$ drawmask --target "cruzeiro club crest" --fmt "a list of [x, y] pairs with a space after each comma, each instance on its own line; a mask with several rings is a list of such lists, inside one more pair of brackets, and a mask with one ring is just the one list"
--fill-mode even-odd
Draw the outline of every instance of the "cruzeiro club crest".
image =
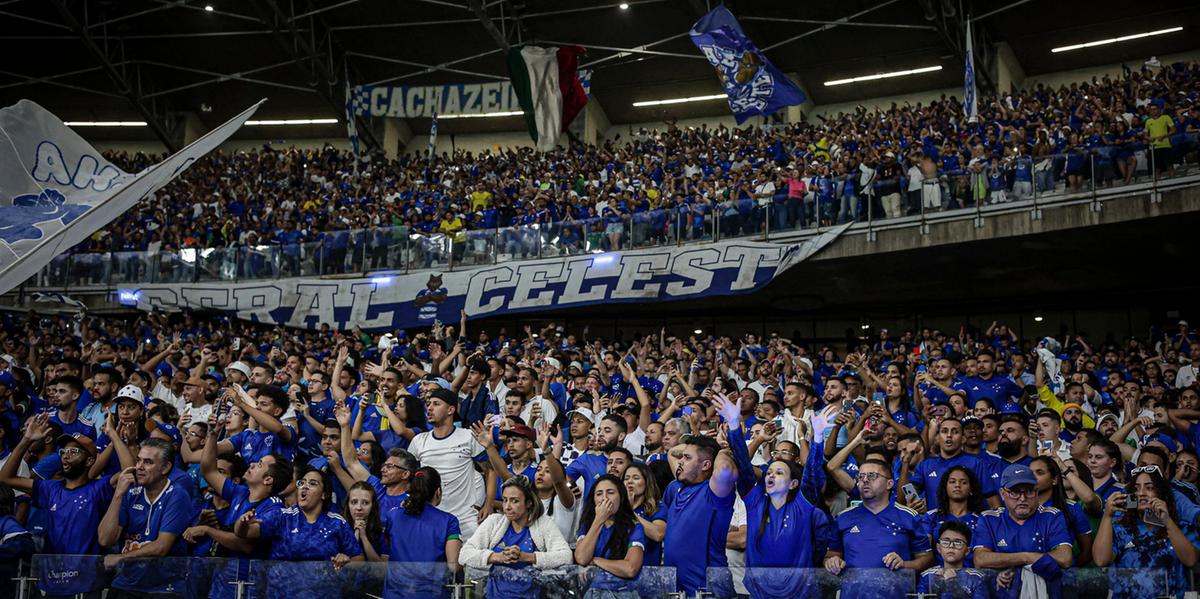
[[774, 89], [774, 80], [769, 71], [764, 67], [765, 61], [757, 51], [749, 49], [740, 49], [706, 44], [699, 47], [716, 70], [723, 87], [730, 98], [730, 106], [735, 112], [760, 111], [766, 108]]
[[88, 210], [91, 206], [83, 204], [68, 204], [63, 194], [56, 189], [48, 188], [37, 194], [24, 194], [13, 198], [11, 207], [0, 207], [0, 241], [10, 244], [26, 240], [38, 240], [44, 236], [44, 232], [38, 225], [47, 225], [57, 221], [64, 226], [69, 224]]

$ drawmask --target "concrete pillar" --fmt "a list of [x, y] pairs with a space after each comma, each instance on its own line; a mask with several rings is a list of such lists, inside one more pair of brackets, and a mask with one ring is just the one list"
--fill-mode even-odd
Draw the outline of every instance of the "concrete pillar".
[[393, 160], [398, 158], [406, 149], [414, 134], [406, 120], [398, 118], [384, 118], [384, 124], [383, 147], [386, 157]]
[[202, 124], [198, 116], [193, 112], [185, 112], [180, 114], [182, 124], [181, 128], [182, 132], [182, 146], [186, 146], [197, 140], [207, 132], [207, 128]]
[[787, 106], [784, 120], [789, 123], [795, 123], [807, 121], [808, 116], [812, 114], [813, 110], [816, 106], [806, 87], [796, 72], [785, 73], [790, 79], [798, 85], [805, 95], [806, 99], [803, 104], [796, 106]]
[[996, 57], [996, 68], [995, 79], [997, 83], [999, 93], [1004, 94], [1020, 88], [1025, 80], [1025, 73], [1010, 45], [1006, 42], [998, 42], [995, 47]]
[[576, 121], [583, 120], [583, 141], [588, 144], [596, 145], [604, 142], [608, 129], [612, 126], [597, 98], [593, 95], [589, 99], [583, 113]]

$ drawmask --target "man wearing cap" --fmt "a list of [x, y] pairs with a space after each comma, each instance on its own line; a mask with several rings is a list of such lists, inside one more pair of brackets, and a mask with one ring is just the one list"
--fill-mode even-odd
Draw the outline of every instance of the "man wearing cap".
[[148, 432], [145, 426], [145, 399], [141, 389], [133, 385], [125, 385], [117, 392], [115, 413], [117, 418], [115, 429], [108, 419], [102, 424], [105, 428], [96, 441], [97, 455], [95, 468], [106, 474], [117, 475], [124, 467], [132, 466], [132, 455], [121, 455], [125, 449], [135, 447], [145, 438]]
[[181, 590], [182, 572], [150, 562], [122, 563], [127, 559], [186, 555], [186, 543], [181, 535], [193, 521], [191, 499], [186, 490], [172, 481], [170, 475], [175, 462], [176, 448], [163, 439], [148, 439], [141, 444], [134, 466], [125, 468], [117, 478], [115, 495], [98, 527], [99, 542], [105, 546], [119, 545], [120, 553], [105, 555], [104, 564], [109, 568], [120, 566], [112, 584], [113, 588], [144, 594], [177, 592]]
[[486, 493], [483, 476], [475, 468], [476, 461], [484, 467], [487, 460], [486, 452], [469, 430], [456, 427], [454, 423], [458, 404], [458, 395], [451, 390], [438, 388], [431, 391], [426, 404], [426, 414], [432, 430], [418, 434], [410, 441], [409, 450], [422, 465], [436, 469], [442, 478], [442, 501], [438, 508], [457, 516], [464, 540], [473, 535], [484, 513]]
[[523, 475], [531, 481], [535, 478], [538, 466], [536, 450], [537, 444], [536, 433], [526, 425], [518, 424], [510, 428], [500, 430], [499, 435], [505, 446], [508, 462], [501, 455], [493, 441], [492, 428], [483, 423], [477, 423], [472, 429], [477, 442], [486, 449], [492, 470], [499, 476], [493, 499], [497, 502], [501, 500], [501, 484], [516, 475]]
[[576, 408], [568, 413], [569, 429], [570, 443], [565, 444], [560, 460], [564, 467], [568, 466], [582, 455], [586, 454], [589, 447], [593, 430], [595, 426], [595, 414], [588, 408], [576, 403]]
[[[18, 471], [32, 445], [52, 442], [48, 436], [53, 429], [47, 413], [30, 418], [22, 435], [0, 473], [0, 484], [28, 493], [32, 499], [32, 508], [43, 510], [47, 517], [45, 554], [91, 556], [102, 553], [102, 546], [97, 536], [97, 529], [106, 508], [114, 495], [113, 481], [108, 477], [97, 480], [90, 479], [88, 473], [96, 459], [95, 443], [86, 435], [61, 435], [53, 441], [57, 446], [62, 465], [61, 478], [43, 480], [18, 476]], [[80, 559], [55, 562], [40, 571], [39, 588], [47, 594], [61, 596], [91, 591], [98, 573], [97, 565], [90, 560]]]
[[1000, 494], [1004, 507], [986, 511], [978, 519], [972, 541], [975, 566], [981, 568], [1006, 570], [998, 579], [997, 597], [1021, 597], [1023, 584], [1044, 584], [1047, 596], [1054, 598], [1061, 597], [1061, 579], [1063, 571], [1072, 566], [1072, 541], [1059, 509], [1038, 505], [1037, 478], [1027, 465], [1011, 464], [1002, 473]]
[[231, 383], [244, 387], [249, 384], [251, 373], [251, 367], [246, 362], [238, 360], [225, 367], [225, 373], [227, 380]]

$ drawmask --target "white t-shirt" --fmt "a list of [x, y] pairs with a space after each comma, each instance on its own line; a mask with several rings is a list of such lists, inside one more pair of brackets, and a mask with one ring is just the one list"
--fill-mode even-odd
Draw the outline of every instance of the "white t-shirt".
[[[543, 421], [552, 423], [557, 419], [558, 411], [556, 404], [553, 400], [543, 398], [539, 395], [532, 400], [526, 403], [520, 414], [521, 418], [525, 421], [528, 426], [537, 431], [539, 424]], [[541, 414], [537, 419], [532, 419], [532, 408], [535, 403], [540, 404]]]
[[[17, 476], [23, 478], [31, 478], [31, 472], [28, 464], [22, 461], [18, 468]], [[6, 465], [7, 461], [13, 457], [13, 454], [9, 453], [9, 454], [0, 459], [0, 471]], [[14, 489], [14, 495], [17, 497], [22, 497], [28, 495], [25, 492]]]
[[[725, 548], [728, 565], [733, 579], [735, 593], [741, 596], [749, 595], [744, 583], [746, 563], [746, 552]], [[730, 530], [739, 527], [747, 527], [747, 516], [745, 504], [741, 497], [735, 493], [735, 502], [733, 515], [730, 524]]]
[[639, 426], [627, 434], [623, 442], [624, 448], [631, 452], [635, 457], [640, 458], [645, 455], [645, 433]]
[[542, 499], [545, 514], [549, 514], [562, 535], [573, 549], [577, 542], [579, 520], [581, 513], [581, 499], [577, 499], [571, 508], [566, 508], [556, 494], [549, 499]]
[[1191, 386], [1194, 381], [1197, 380], [1198, 369], [1196, 365], [1188, 365], [1180, 368], [1177, 373], [1176, 380], [1176, 387], [1182, 389]]
[[458, 517], [464, 540], [468, 539], [478, 526], [477, 518], [478, 512], [475, 506], [482, 505], [485, 495], [483, 476], [475, 470], [474, 458], [484, 453], [484, 449], [467, 430], [456, 428], [449, 436], [439, 439], [430, 431], [420, 433], [413, 438], [408, 449], [421, 464], [436, 469], [442, 478], [442, 500], [439, 508]]
[[763, 383], [757, 379], [745, 386], [755, 391], [758, 395], [761, 402], [766, 391], [769, 388], [776, 388], [778, 385], [774, 382]]

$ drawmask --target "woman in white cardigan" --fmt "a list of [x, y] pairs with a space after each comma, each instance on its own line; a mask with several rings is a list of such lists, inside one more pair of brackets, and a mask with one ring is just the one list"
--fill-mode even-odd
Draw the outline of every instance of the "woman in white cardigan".
[[541, 570], [572, 564], [573, 552], [552, 519], [543, 513], [543, 506], [528, 478], [522, 475], [510, 477], [502, 486], [502, 513], [493, 514], [486, 519], [461, 549], [460, 561], [464, 566], [488, 570], [487, 599], [526, 598], [537, 595], [533, 577], [518, 571], [532, 566]]

